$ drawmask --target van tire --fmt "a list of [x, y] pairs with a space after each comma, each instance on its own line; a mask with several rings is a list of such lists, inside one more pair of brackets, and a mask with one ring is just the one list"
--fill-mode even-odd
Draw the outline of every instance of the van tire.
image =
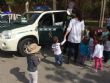
[[35, 43], [37, 42], [33, 39], [31, 38], [26, 38], [22, 40], [21, 40], [18, 45], [18, 51], [21, 57], [22, 56], [26, 56], [27, 55], [25, 51], [27, 45], [32, 44], [30, 43]]

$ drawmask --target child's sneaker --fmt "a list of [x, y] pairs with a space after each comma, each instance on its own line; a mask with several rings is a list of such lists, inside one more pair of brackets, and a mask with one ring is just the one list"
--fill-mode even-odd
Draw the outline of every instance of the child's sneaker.
[[93, 70], [96, 72], [97, 72], [97, 69]]
[[99, 69], [102, 71], [103, 71], [103, 68]]
[[110, 66], [109, 65], [104, 66], [107, 68], [109, 68]]
[[93, 68], [95, 68], [95, 65], [90, 66]]

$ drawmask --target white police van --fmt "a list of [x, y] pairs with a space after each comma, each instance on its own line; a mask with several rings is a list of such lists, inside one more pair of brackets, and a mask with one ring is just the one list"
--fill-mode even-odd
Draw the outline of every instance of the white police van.
[[67, 13], [67, 11], [65, 10], [56, 10], [54, 11], [30, 11], [25, 13], [14, 22], [9, 24], [8, 25], [4, 27], [0, 27], [0, 49], [4, 51], [18, 51], [21, 55], [25, 55], [26, 54], [25, 52], [26, 46], [30, 44], [35, 42], [36, 43], [38, 44], [36, 45], [43, 45], [50, 44], [52, 41], [52, 37], [54, 36], [58, 36], [60, 40], [61, 41], [62, 41], [65, 28], [64, 27], [64, 23], [66, 19]]

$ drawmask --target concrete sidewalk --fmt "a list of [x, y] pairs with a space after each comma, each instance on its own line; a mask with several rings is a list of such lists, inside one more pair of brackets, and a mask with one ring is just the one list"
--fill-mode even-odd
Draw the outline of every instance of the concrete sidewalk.
[[[74, 65], [72, 60], [70, 64], [66, 64], [64, 63], [61, 67], [59, 66], [55, 66], [54, 63], [54, 57], [49, 53], [51, 55], [47, 55], [46, 59], [43, 59], [39, 66], [38, 70], [39, 74], [38, 79], [38, 83], [110, 83], [110, 68], [108, 68], [104, 67], [104, 71], [102, 72], [100, 72], [100, 69], [96, 74], [94, 71], [92, 67], [91, 67], [93, 64], [93, 62], [87, 61], [86, 63], [87, 65], [83, 67], [82, 67], [78, 65]], [[26, 59], [25, 57], [21, 57], [15, 56], [16, 54], [1, 53], [0, 51], [0, 83], [28, 83], [29, 81], [28, 82], [28, 77], [27, 66]]]

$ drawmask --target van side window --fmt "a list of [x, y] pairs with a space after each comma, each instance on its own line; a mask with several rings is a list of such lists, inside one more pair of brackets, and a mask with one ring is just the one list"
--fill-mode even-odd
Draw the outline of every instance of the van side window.
[[41, 26], [53, 26], [52, 14], [46, 14], [40, 19], [39, 24]]
[[66, 20], [67, 14], [66, 12], [59, 12], [61, 13], [57, 12], [55, 14], [54, 12], [55, 21], [54, 25], [63, 25], [63, 22]]
[[0, 23], [9, 23], [9, 16], [7, 15], [3, 15], [5, 16], [0, 15]]

